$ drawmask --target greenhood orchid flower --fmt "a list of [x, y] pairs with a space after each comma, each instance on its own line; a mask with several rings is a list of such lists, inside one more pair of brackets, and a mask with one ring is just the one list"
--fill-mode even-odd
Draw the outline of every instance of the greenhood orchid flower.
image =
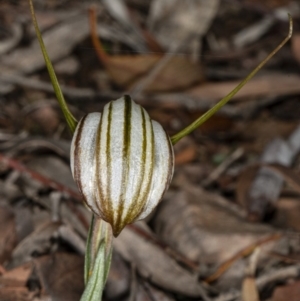
[[70, 111], [63, 96], [50, 59], [47, 53], [35, 16], [32, 0], [28, 0], [31, 10], [33, 22], [54, 90], [60, 106], [70, 129], [74, 134], [71, 147], [71, 168], [74, 179], [83, 197], [84, 202], [94, 214], [90, 227], [87, 243], [87, 249], [85, 259], [85, 280], [86, 286], [81, 301], [97, 301], [101, 300], [111, 260], [112, 244], [112, 238], [111, 229], [116, 237], [126, 225], [135, 221], [145, 218], [158, 204], [169, 185], [173, 175], [174, 163], [173, 147], [180, 139], [189, 134], [213, 115], [223, 106], [241, 89], [290, 38], [292, 34], [292, 19], [289, 15], [290, 26], [288, 35], [239, 85], [213, 107], [184, 129], [170, 138], [159, 123], [150, 119], [146, 111], [127, 96], [122, 97], [118, 100], [109, 102], [104, 108], [102, 113], [90, 113], [83, 117], [78, 123]]
[[77, 184], [87, 206], [98, 216], [111, 225], [116, 237], [126, 225], [146, 217], [157, 205], [168, 187], [173, 175], [174, 163], [173, 146], [168, 135], [158, 122], [151, 120], [147, 112], [127, 95], [117, 100], [109, 102], [104, 108], [102, 114], [98, 113], [88, 114], [79, 121], [74, 134], [71, 146], [71, 168], [74, 179]]

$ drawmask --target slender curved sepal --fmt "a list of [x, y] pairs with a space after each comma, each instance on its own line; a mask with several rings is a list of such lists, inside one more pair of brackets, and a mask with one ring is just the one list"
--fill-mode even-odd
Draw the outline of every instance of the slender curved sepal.
[[33, 0], [29, 0], [30, 10], [31, 10], [32, 18], [36, 33], [44, 58], [53, 87], [58, 101], [61, 109], [64, 115], [69, 127], [73, 134], [77, 125], [77, 121], [70, 111], [67, 105], [62, 92], [59, 84], [52, 64], [45, 47], [38, 25], [35, 14], [34, 7], [32, 1]]
[[267, 56], [249, 75], [235, 88], [226, 96], [221, 100], [213, 107], [195, 121], [191, 124], [170, 138], [174, 146], [180, 139], [189, 134], [210, 118], [213, 115], [229, 101], [247, 82], [266, 64], [288, 41], [291, 38], [293, 29], [293, 23], [292, 18], [290, 14], [288, 14], [289, 20], [289, 32], [286, 38]]

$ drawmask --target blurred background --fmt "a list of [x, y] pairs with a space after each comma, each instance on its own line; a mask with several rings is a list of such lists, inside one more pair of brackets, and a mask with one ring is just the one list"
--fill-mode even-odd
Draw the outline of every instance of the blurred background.
[[[296, 301], [300, 299], [300, 173], [300, 104], [300, 1], [282, 0], [110, 0], [87, 1], [69, 0], [34, 0], [37, 18], [49, 54], [65, 97], [73, 114], [79, 119], [86, 113], [100, 111], [107, 102], [128, 94], [148, 111], [151, 118], [161, 123], [170, 136], [189, 124], [223, 98], [269, 54], [287, 36], [289, 28], [288, 13], [293, 16], [294, 30], [292, 38], [233, 99], [206, 123], [175, 146], [176, 169], [172, 183], [159, 206], [147, 220], [127, 227], [115, 241], [112, 267], [103, 300], [126, 300], [151, 301], [155, 300], [254, 301]], [[32, 24], [28, 2], [23, 0], [0, 0], [0, 301], [79, 300], [83, 290], [83, 259], [87, 232], [91, 215], [81, 203], [81, 197], [73, 181], [69, 166], [69, 150], [72, 136], [59, 109]]]

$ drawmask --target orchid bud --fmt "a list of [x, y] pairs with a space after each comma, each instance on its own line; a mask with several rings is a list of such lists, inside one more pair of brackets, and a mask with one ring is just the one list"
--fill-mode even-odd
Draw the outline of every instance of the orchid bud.
[[126, 225], [146, 217], [158, 204], [169, 185], [173, 174], [174, 162], [173, 147], [169, 137], [160, 124], [150, 119], [148, 113], [127, 95], [115, 101], [112, 101], [105, 106], [102, 113], [91, 113], [82, 118], [76, 127], [71, 146], [71, 168], [74, 180], [77, 184], [87, 206], [99, 217], [111, 224], [115, 236], [117, 236]]

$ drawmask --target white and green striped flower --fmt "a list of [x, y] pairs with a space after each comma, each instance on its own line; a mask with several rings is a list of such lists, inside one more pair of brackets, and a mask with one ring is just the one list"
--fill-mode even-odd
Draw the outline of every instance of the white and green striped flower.
[[117, 100], [109, 102], [104, 108], [103, 113], [91, 113], [82, 118], [77, 125], [73, 138], [71, 148], [71, 167], [73, 176], [83, 196], [85, 203], [95, 214], [111, 224], [116, 237], [126, 225], [144, 218], [154, 209], [161, 199], [171, 180], [173, 174], [174, 164], [173, 147], [169, 137], [159, 123], [150, 119], [148, 113], [127, 95]]

